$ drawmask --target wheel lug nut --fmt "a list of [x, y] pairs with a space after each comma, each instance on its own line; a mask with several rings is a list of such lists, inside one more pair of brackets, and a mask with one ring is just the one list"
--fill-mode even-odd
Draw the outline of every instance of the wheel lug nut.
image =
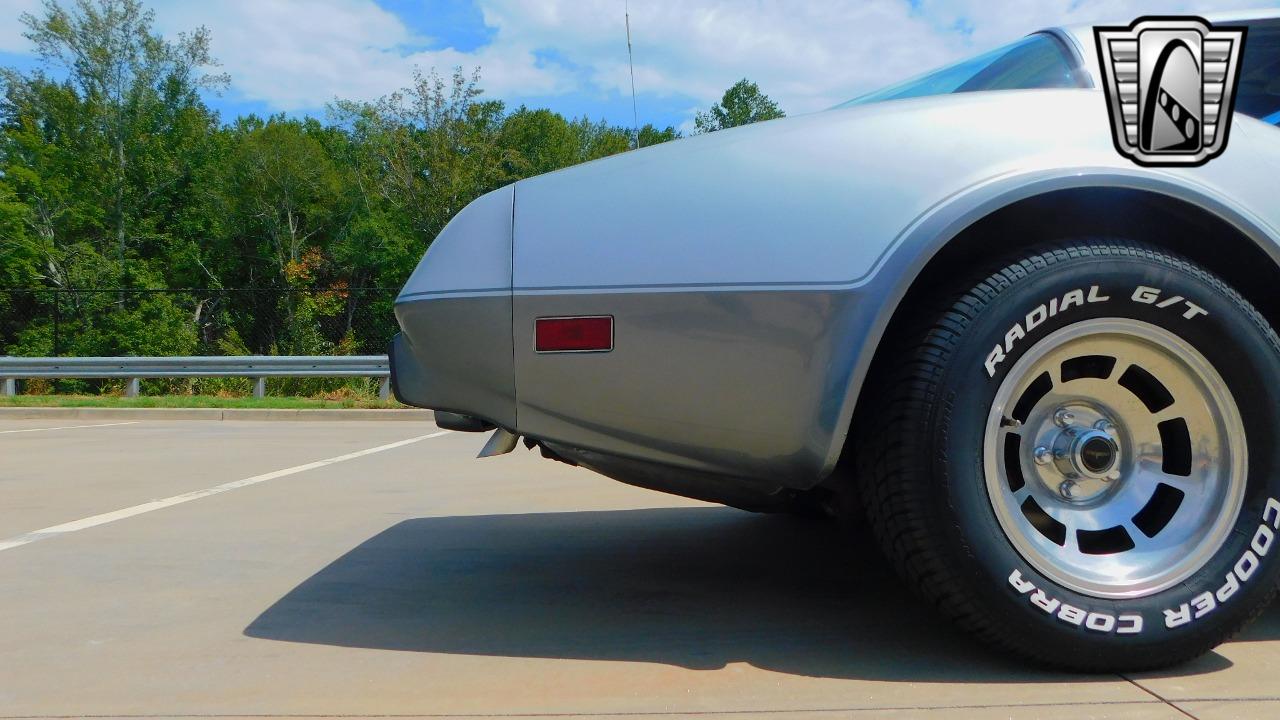
[[1048, 465], [1052, 460], [1052, 451], [1048, 448], [1044, 446], [1040, 446], [1035, 449], [1033, 455], [1035, 462], [1039, 465]]
[[1116, 470], [1109, 473], [1104, 477], [1105, 481], [1110, 482], [1118, 481], [1121, 476], [1119, 471]]
[[1072, 480], [1067, 480], [1060, 484], [1058, 487], [1059, 494], [1065, 499], [1070, 500], [1074, 497], [1075, 484]]
[[1100, 431], [1110, 434], [1114, 432], [1115, 428], [1114, 424], [1105, 419], [1095, 422], [1094, 428]]
[[1073, 424], [1075, 418], [1074, 413], [1064, 408], [1062, 408], [1055, 413], [1054, 422], [1060, 427], [1066, 428]]

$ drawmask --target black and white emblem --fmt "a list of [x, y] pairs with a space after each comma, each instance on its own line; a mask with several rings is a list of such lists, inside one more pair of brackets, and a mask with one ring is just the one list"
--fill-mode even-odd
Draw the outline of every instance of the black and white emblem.
[[1095, 35], [1115, 144], [1120, 153], [1143, 165], [1200, 165], [1222, 153], [1226, 147], [1239, 72], [1239, 62], [1246, 34], [1245, 27], [1215, 27], [1197, 17], [1143, 17], [1127, 27], [1095, 27]]

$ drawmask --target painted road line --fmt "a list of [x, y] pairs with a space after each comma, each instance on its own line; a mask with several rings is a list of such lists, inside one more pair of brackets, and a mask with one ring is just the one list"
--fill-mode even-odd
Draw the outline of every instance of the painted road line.
[[141, 421], [129, 421], [127, 422], [121, 422], [94, 424], [79, 425], [38, 428], [7, 430], [0, 431], [0, 434], [7, 434], [37, 432], [43, 431], [62, 430], [116, 426], [137, 424]]
[[190, 492], [42, 529], [0, 541], [0, 552], [42, 540], [95, 527], [128, 518], [275, 479], [351, 460], [448, 434], [447, 430], [416, 437], [309, 463], [230, 482], [210, 488]]

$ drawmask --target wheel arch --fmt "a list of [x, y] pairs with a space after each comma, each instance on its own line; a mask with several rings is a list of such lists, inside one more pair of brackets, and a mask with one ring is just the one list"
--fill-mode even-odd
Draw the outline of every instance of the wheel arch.
[[[873, 387], [878, 368], [891, 360], [902, 336], [939, 291], [981, 267], [1045, 242], [1087, 235], [1110, 235], [1143, 240], [1195, 261], [1230, 284], [1257, 308], [1274, 328], [1280, 328], [1280, 294], [1273, 291], [1280, 278], [1280, 236], [1255, 215], [1207, 189], [1150, 174], [1111, 170], [1106, 176], [1080, 171], [999, 183], [1006, 191], [961, 193], [947, 206], [920, 220], [900, 238], [877, 273], [875, 290], [884, 300], [868, 326], [846, 397], [838, 433], [827, 468], [834, 470], [845, 464], [849, 436], [864, 420], [861, 413], [873, 402], [863, 402], [863, 387]], [[985, 196], [962, 203], [969, 194]], [[1213, 244], [1202, 241], [1205, 235], [1214, 238]]]

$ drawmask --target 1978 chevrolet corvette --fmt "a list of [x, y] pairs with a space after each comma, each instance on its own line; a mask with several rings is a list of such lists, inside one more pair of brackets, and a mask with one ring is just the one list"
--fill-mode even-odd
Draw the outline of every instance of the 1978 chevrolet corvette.
[[865, 517], [905, 580], [963, 626], [997, 647], [1055, 666], [1090, 671], [1139, 669], [1174, 664], [1210, 650], [1265, 608], [1280, 579], [1280, 124], [1280, 11], [1213, 20], [1247, 29], [1227, 151], [1202, 167], [1142, 167], [1116, 151], [1093, 29], [1054, 29], [826, 111], [662, 144], [519, 182], [476, 199], [436, 239], [395, 303], [400, 328], [391, 350], [395, 394], [404, 403], [435, 409], [442, 428], [495, 432], [485, 452], [509, 451], [520, 437], [544, 454], [636, 485], [759, 511], [820, 507]]

